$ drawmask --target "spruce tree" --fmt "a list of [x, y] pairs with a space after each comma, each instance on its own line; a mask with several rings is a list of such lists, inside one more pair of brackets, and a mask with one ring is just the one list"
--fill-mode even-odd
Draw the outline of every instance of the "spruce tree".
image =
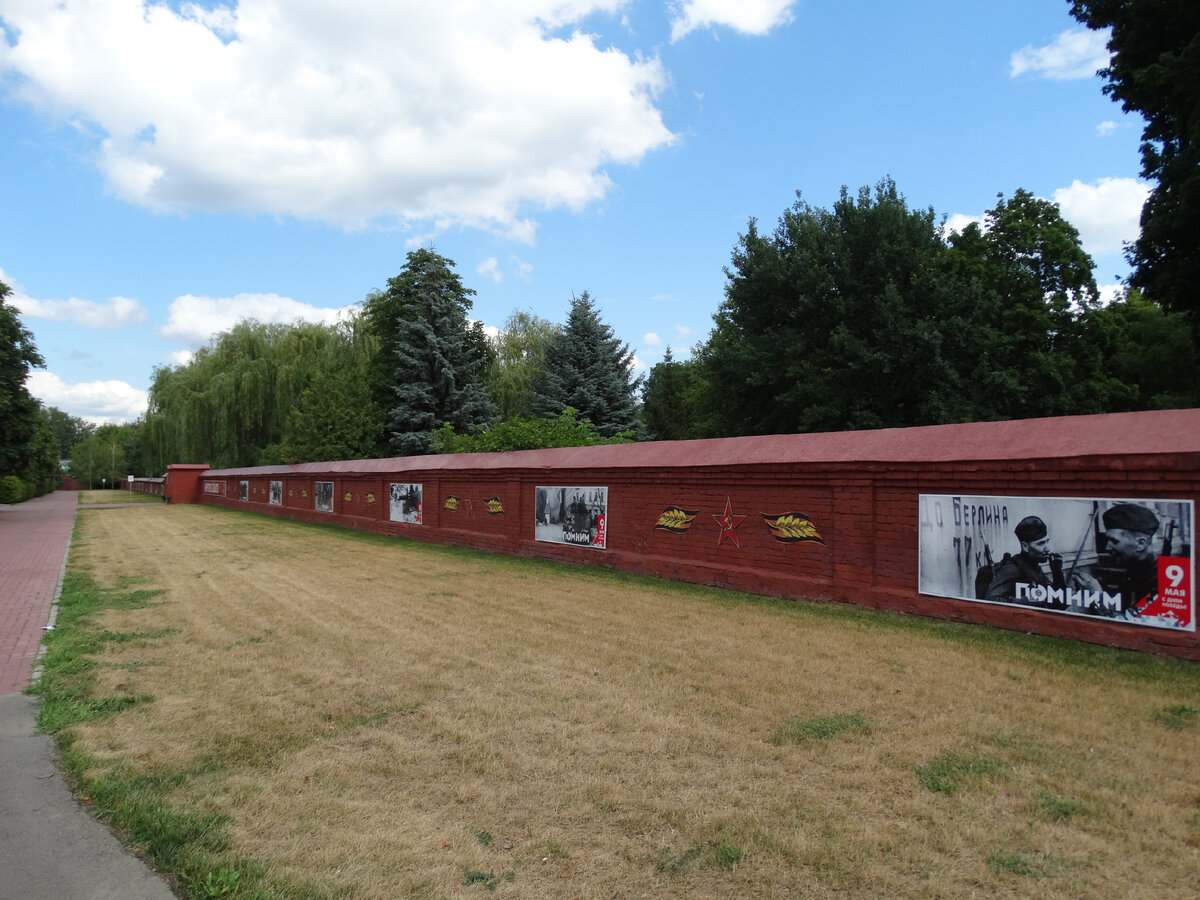
[[[487, 343], [479, 324], [469, 325], [467, 317], [474, 291], [465, 288], [452, 268], [454, 262], [430, 250], [422, 249], [410, 252], [401, 274], [388, 281], [387, 307], [394, 311], [394, 341], [391, 350], [396, 365], [389, 428], [391, 450], [401, 455], [418, 455], [430, 452], [431, 432], [449, 422], [461, 434], [495, 420], [497, 411], [480, 379], [488, 362], [485, 350]], [[385, 343], [379, 350], [386, 357], [390, 350]]]
[[633, 355], [628, 346], [615, 337], [610, 326], [603, 323], [587, 291], [572, 299], [570, 312], [565, 326], [546, 351], [536, 383], [533, 409], [534, 415], [550, 419], [556, 418], [569, 406], [577, 411], [579, 419], [591, 421], [601, 436], [609, 437], [638, 427], [638, 413], [635, 394], [643, 379], [631, 377]]

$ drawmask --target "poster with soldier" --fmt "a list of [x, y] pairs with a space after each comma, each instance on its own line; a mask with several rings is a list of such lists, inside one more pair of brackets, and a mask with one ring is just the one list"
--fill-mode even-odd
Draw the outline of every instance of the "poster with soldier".
[[535, 540], [600, 549], [606, 549], [608, 487], [540, 487], [535, 487]]
[[282, 481], [278, 480], [270, 480], [269, 501], [270, 505], [282, 505]]
[[390, 483], [390, 521], [421, 525], [423, 521], [423, 485], [419, 483]]
[[315, 508], [317, 511], [332, 512], [333, 510], [334, 481], [316, 481], [314, 487]]
[[919, 593], [985, 603], [1008, 604], [1060, 614], [1100, 617], [1141, 626], [1194, 631], [1194, 512], [1192, 500], [1045, 498], [921, 494], [919, 500]]

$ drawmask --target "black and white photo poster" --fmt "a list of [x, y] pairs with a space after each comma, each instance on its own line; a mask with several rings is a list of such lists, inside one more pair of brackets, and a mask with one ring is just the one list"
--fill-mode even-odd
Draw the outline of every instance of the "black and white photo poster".
[[922, 494], [919, 499], [919, 591], [924, 594], [981, 602], [1014, 605], [1062, 614], [1098, 617], [1144, 626], [1194, 631], [1194, 510], [1192, 501], [1149, 499], [1046, 498]]
[[282, 505], [282, 481], [276, 480], [271, 480], [270, 484], [269, 501], [271, 505]]
[[390, 483], [390, 521], [421, 525], [423, 520], [423, 485], [419, 483]]
[[535, 487], [535, 538], [541, 541], [602, 549], [606, 548], [608, 487], [540, 487]]
[[316, 481], [314, 488], [315, 508], [319, 511], [332, 512], [333, 508], [333, 503], [334, 483], [331, 481]]

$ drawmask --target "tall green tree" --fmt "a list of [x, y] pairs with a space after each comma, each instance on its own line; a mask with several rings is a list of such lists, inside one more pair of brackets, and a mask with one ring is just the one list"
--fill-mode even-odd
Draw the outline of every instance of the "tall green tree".
[[612, 328], [601, 320], [599, 312], [587, 291], [572, 299], [569, 313], [563, 329], [546, 350], [536, 380], [532, 409], [536, 417], [555, 419], [568, 407], [575, 409], [580, 418], [592, 422], [600, 436], [611, 437], [623, 431], [637, 430], [639, 423], [636, 395], [643, 379], [632, 375], [633, 354], [628, 345], [615, 337]]
[[44, 366], [44, 360], [37, 350], [31, 333], [22, 324], [16, 310], [5, 302], [11, 294], [10, 287], [0, 281], [0, 476], [13, 475], [20, 477], [29, 464], [32, 452], [31, 446], [43, 421], [38, 403], [30, 394], [26, 386], [26, 380], [31, 369]]
[[641, 414], [648, 437], [653, 440], [684, 440], [700, 437], [707, 433], [706, 424], [708, 417], [704, 401], [704, 374], [699, 363], [694, 360], [677, 361], [668, 345], [663, 359], [650, 369], [643, 392]]
[[320, 360], [318, 369], [288, 414], [284, 424], [279, 454], [286, 463], [369, 458], [378, 456], [383, 440], [383, 420], [371, 394], [370, 367], [377, 351], [375, 338], [365, 327], [360, 317], [337, 327], [342, 340], [333, 344]]
[[53, 406], [48, 406], [45, 410], [47, 421], [56, 441], [60, 458], [69, 459], [71, 448], [80, 442], [94, 430], [94, 426], [81, 418], [73, 416]]
[[61, 480], [62, 472], [58, 444], [45, 409], [39, 408], [37, 425], [27, 448], [27, 454], [24, 468], [20, 476], [33, 495], [41, 495], [55, 490]]
[[1174, 409], [1200, 406], [1200, 350], [1188, 327], [1185, 313], [1165, 311], [1160, 305], [1147, 301], [1135, 287], [1112, 303], [1089, 310], [1087, 314], [1086, 339], [1092, 343], [1110, 389], [1105, 412], [1115, 412], [1148, 409]]
[[140, 423], [115, 424], [109, 423], [99, 426], [89, 435], [73, 447], [68, 472], [91, 488], [123, 486], [128, 475], [139, 475], [136, 456], [138, 436], [141, 427]]
[[345, 340], [336, 327], [301, 322], [289, 325], [243, 321], [216, 337], [184, 366], [156, 368], [150, 390], [148, 410], [141, 439], [144, 466], [161, 473], [167, 464], [178, 462], [202, 462], [221, 467], [280, 463], [279, 449], [285, 420], [321, 366], [323, 357]]
[[1130, 280], [1146, 297], [1170, 310], [1187, 312], [1196, 333], [1200, 335], [1200, 5], [1190, 0], [1072, 0], [1071, 13], [1087, 27], [1098, 30], [1112, 28], [1108, 46], [1112, 53], [1110, 65], [1101, 72], [1107, 81], [1104, 92], [1121, 103], [1124, 110], [1141, 113], [1146, 122], [1141, 149], [1142, 175], [1155, 185], [1141, 212], [1141, 233], [1128, 252], [1129, 261], [1136, 268]]
[[813, 207], [801, 198], [783, 214], [773, 234], [761, 234], [754, 219], [734, 250], [724, 299], [715, 316], [715, 329], [698, 354], [705, 373], [713, 436], [853, 429], [969, 420], [980, 416], [969, 383], [979, 365], [980, 334], [973, 328], [985, 297], [981, 289], [957, 278], [948, 263], [945, 246], [932, 210], [911, 209], [889, 178], [852, 196], [845, 187], [831, 211]]
[[783, 215], [773, 235], [761, 235], [754, 221], [735, 249], [725, 299], [715, 317], [715, 330], [696, 356], [704, 371], [702, 408], [713, 415], [709, 436], [905, 426], [1105, 411], [1122, 389], [1102, 364], [1101, 346], [1090, 333], [1089, 312], [1097, 307], [1092, 262], [1056, 206], [1021, 189], [987, 212], [983, 226], [971, 225], [947, 244], [932, 210], [911, 209], [890, 178], [852, 197], [845, 188], [831, 210], [817, 209], [800, 200]]
[[380, 339], [377, 377], [384, 378], [388, 356], [392, 359], [391, 400], [387, 430], [391, 449], [402, 456], [430, 453], [431, 432], [448, 423], [462, 433], [493, 422], [498, 415], [482, 380], [491, 352], [481, 324], [468, 321], [474, 292], [464, 287], [453, 269], [454, 262], [427, 248], [411, 251], [400, 274], [389, 280], [387, 291], [368, 299], [364, 309]]
[[498, 336], [491, 340], [495, 355], [485, 374], [485, 382], [503, 420], [530, 416], [532, 412], [535, 379], [541, 368], [547, 350], [561, 331], [560, 326], [527, 310], [515, 310], [505, 322]]
[[1106, 411], [1112, 385], [1106, 383], [1094, 343], [1084, 334], [1088, 324], [1085, 313], [1096, 306], [1098, 295], [1092, 258], [1083, 250], [1078, 230], [1063, 218], [1057, 205], [1019, 188], [1011, 198], [999, 197], [997, 205], [985, 214], [983, 228], [974, 223], [950, 239], [955, 272], [982, 296], [973, 328], [986, 337], [985, 353], [970, 382], [980, 418], [1007, 419]]

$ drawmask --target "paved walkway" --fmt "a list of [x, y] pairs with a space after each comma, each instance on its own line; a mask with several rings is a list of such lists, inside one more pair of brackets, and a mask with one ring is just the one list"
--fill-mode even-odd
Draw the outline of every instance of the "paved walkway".
[[51, 738], [34, 734], [36, 705], [20, 692], [30, 683], [44, 627], [50, 622], [76, 510], [77, 493], [61, 491], [13, 506], [0, 505], [0, 900], [174, 900], [166, 882], [121, 846], [118, 840], [73, 797], [57, 767]]
[[21, 691], [29, 684], [44, 629], [47, 625], [63, 568], [77, 502], [77, 492], [56, 492], [13, 506], [0, 505], [0, 659], [0, 695]]

